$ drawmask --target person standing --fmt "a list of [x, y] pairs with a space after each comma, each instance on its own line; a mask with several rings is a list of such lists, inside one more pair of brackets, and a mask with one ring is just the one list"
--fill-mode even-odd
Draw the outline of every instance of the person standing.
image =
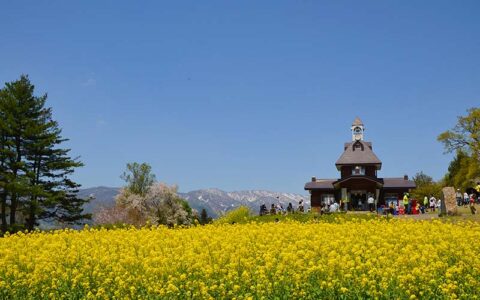
[[474, 214], [476, 214], [475, 201], [475, 197], [473, 193], [470, 196], [470, 201], [469, 199], [471, 213]]
[[413, 214], [414, 209], [413, 204], [413, 199], [408, 193], [408, 214]]
[[293, 207], [291, 202], [290, 202], [287, 207], [287, 213], [289, 214], [293, 213]]
[[260, 216], [267, 215], [268, 213], [268, 212], [267, 208], [265, 204], [262, 204], [260, 208]]
[[424, 196], [423, 205], [425, 209], [427, 209], [429, 205], [428, 205], [429, 203], [427, 195]]
[[475, 189], [477, 193], [477, 203], [480, 203], [480, 181], [478, 181], [476, 186]]
[[457, 189], [456, 194], [457, 206], [462, 206], [462, 192], [461, 194], [460, 189]]
[[389, 203], [389, 210], [388, 210], [391, 215], [394, 215], [395, 213], [395, 208], [394, 203], [395, 202], [391, 201]]
[[408, 214], [409, 208], [409, 200], [408, 193], [405, 193], [403, 198], [403, 202], [405, 214]]
[[464, 192], [463, 196], [464, 200], [464, 204], [463, 202], [464, 206], [465, 206], [469, 204], [469, 194], [468, 196], [467, 192]]
[[350, 201], [348, 196], [348, 194], [344, 200], [343, 198], [344, 207], [344, 211], [347, 212], [348, 210], [348, 205]]
[[303, 199], [299, 201], [299, 212], [303, 213], [304, 212], [304, 208]]
[[369, 211], [372, 212], [374, 211], [374, 202], [375, 200], [371, 194], [370, 195], [367, 200], [369, 208]]
[[434, 196], [431, 196], [430, 201], [430, 208], [432, 212], [435, 212], [436, 202], [436, 200]]
[[270, 214], [273, 215], [277, 214], [276, 213], [276, 211], [275, 204], [271, 204]]

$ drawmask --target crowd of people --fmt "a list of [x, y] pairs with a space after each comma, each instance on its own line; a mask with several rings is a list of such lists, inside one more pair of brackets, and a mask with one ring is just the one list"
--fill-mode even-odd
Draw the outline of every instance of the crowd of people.
[[[442, 200], [436, 198], [432, 195], [424, 196], [423, 200], [418, 200], [411, 197], [409, 193], [405, 193], [401, 200], [389, 200], [383, 205], [376, 207], [373, 195], [368, 195], [365, 205], [360, 199], [356, 204], [356, 209], [363, 210], [368, 210], [373, 213], [377, 209], [379, 213], [396, 215], [411, 214], [424, 214], [428, 212], [434, 212], [441, 209]], [[470, 195], [466, 190], [463, 194], [458, 188], [456, 191], [456, 202], [458, 206], [469, 206], [472, 214], [476, 214], [476, 203], [480, 204], [480, 181], [475, 188], [470, 190]], [[271, 215], [299, 213], [303, 213], [306, 211], [303, 200], [300, 200], [296, 210], [290, 202], [285, 209], [281, 203], [273, 204], [268, 209], [266, 204], [260, 205], [260, 216], [265, 215]], [[342, 201], [338, 203], [332, 200], [328, 200], [320, 205], [320, 213], [329, 213], [338, 212], [342, 210], [346, 212], [349, 208], [349, 201]]]
[[432, 195], [424, 197], [423, 201], [418, 201], [411, 197], [409, 193], [405, 193], [402, 199], [398, 201], [393, 200], [387, 202], [386, 206], [380, 207], [380, 212], [387, 213], [394, 215], [413, 214], [424, 214], [430, 211], [434, 211], [440, 209], [442, 204], [441, 199], [437, 199]]
[[476, 210], [475, 205], [476, 203], [480, 203], [480, 182], [479, 182], [476, 187], [475, 189], [477, 193], [470, 192], [472, 193], [468, 194], [466, 190], [462, 195], [462, 193], [459, 188], [458, 190], [457, 188], [456, 194], [456, 198], [457, 206], [469, 206], [472, 213], [472, 214], [476, 214]]
[[[424, 196], [423, 201], [418, 201], [410, 197], [409, 193], [405, 193], [401, 201], [389, 201], [385, 207], [381, 207], [380, 209], [383, 213], [398, 214], [413, 214], [426, 213], [430, 211], [434, 212], [441, 209], [442, 201], [441, 199], [437, 199], [432, 195], [428, 196]], [[463, 194], [458, 188], [456, 192], [456, 200], [457, 206], [469, 206], [472, 214], [476, 214], [476, 209], [475, 204], [480, 204], [480, 182], [475, 189], [470, 189], [470, 195], [466, 190]]]
[[291, 201], [285, 209], [281, 203], [275, 204], [271, 204], [270, 209], [268, 209], [266, 204], [261, 204], [260, 209], [259, 216], [268, 215], [291, 214], [296, 212], [300, 213], [304, 213], [305, 212], [305, 208], [303, 200], [300, 200], [297, 209], [294, 208]]

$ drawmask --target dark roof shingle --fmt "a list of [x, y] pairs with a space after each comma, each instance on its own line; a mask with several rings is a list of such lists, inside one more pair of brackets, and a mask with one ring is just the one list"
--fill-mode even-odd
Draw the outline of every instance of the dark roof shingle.
[[337, 167], [340, 165], [371, 164], [379, 165], [379, 170], [382, 163], [372, 150], [371, 143], [362, 141], [356, 141], [354, 142], [346, 143], [344, 152], [336, 162]]
[[304, 189], [306, 190], [315, 189], [334, 189], [333, 182], [334, 182], [338, 179], [318, 179], [315, 181], [307, 182], [305, 185]]
[[400, 178], [383, 178], [384, 185], [382, 186], [385, 188], [416, 188], [416, 186], [415, 182], [411, 180], [407, 180], [402, 177], [398, 177]]

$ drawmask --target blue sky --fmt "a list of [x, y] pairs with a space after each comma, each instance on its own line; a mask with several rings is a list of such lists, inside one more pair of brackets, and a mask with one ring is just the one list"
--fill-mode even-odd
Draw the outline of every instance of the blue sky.
[[7, 1], [0, 6], [0, 83], [15, 80], [23, 73], [29, 74], [39, 93], [49, 92], [48, 103], [63, 128], [74, 155], [80, 155], [86, 166], [76, 172], [75, 179], [85, 187], [102, 185], [121, 186], [120, 176], [127, 162], [136, 161], [150, 163], [159, 180], [178, 184], [182, 191], [212, 187], [228, 190], [259, 189], [304, 193], [302, 185], [312, 177], [334, 178], [338, 176], [334, 163], [342, 151], [343, 143], [351, 139], [350, 126], [356, 115], [366, 124], [366, 140], [373, 142], [374, 151], [384, 163], [379, 177], [412, 175], [421, 170], [439, 180], [445, 173], [452, 156], [443, 154], [443, 147], [436, 140], [437, 134], [454, 126], [457, 117], [480, 102], [480, 1], [144, 1], [140, 2], [124, 1]]

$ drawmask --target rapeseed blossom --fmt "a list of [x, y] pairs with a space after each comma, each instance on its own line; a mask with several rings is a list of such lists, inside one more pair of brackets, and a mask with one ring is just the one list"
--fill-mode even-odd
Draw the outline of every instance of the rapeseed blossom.
[[52, 232], [19, 233], [0, 239], [0, 299], [64, 299], [68, 298], [107, 299], [250, 299], [387, 298], [413, 299], [418, 298], [462, 298], [475, 299], [480, 296], [480, 243], [480, 224], [472, 222], [458, 223], [443, 223], [435, 221], [389, 220], [340, 220], [335, 223], [313, 222], [308, 223], [288, 222], [272, 223], [222, 224], [170, 229], [163, 227], [108, 229], [61, 230]]

